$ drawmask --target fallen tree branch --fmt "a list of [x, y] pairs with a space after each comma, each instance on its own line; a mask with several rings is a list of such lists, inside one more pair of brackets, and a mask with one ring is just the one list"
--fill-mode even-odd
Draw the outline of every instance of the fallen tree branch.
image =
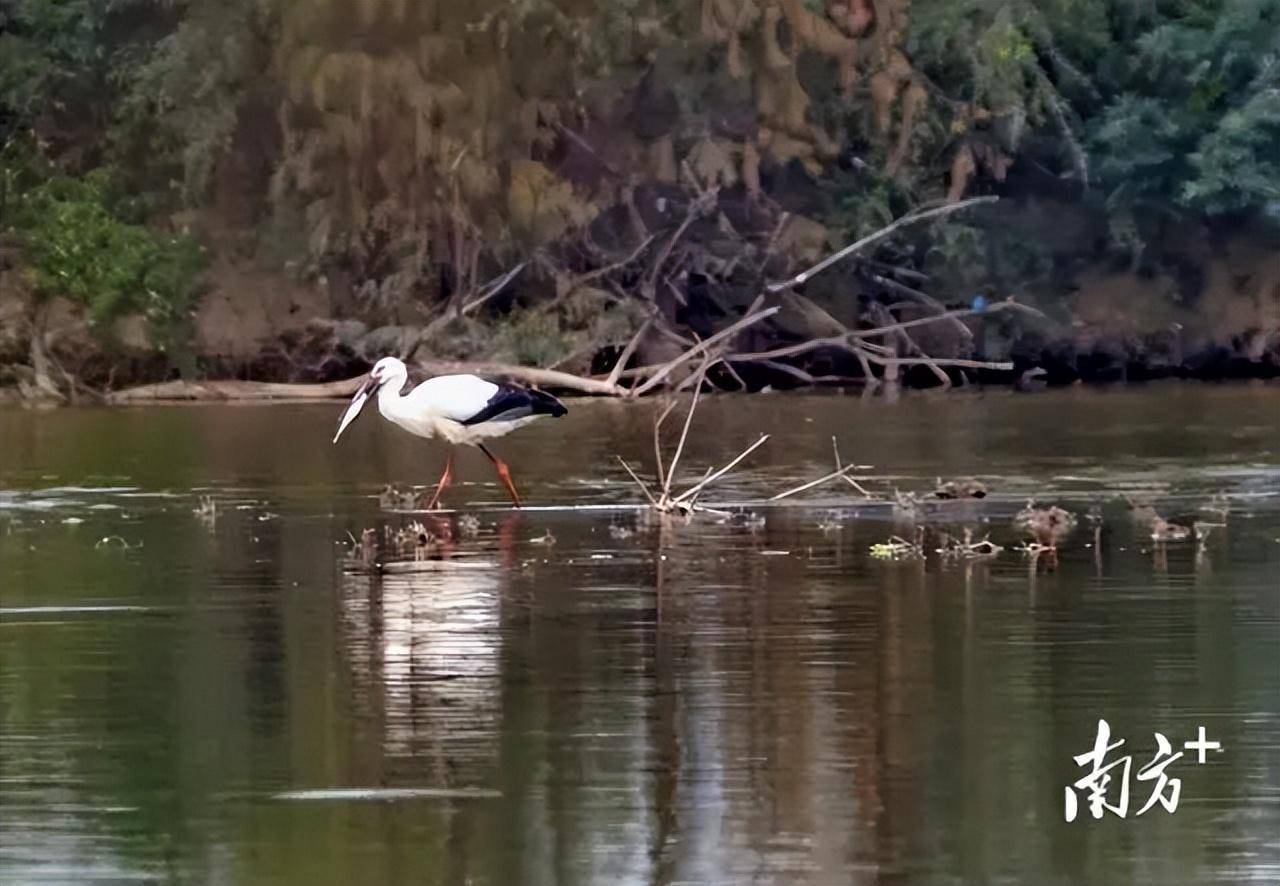
[[[125, 389], [106, 395], [106, 403], [117, 404], [168, 401], [186, 401], [195, 402], [335, 399], [351, 396], [366, 377], [362, 375], [354, 378], [324, 383], [301, 384], [242, 381], [173, 381]], [[413, 365], [434, 375], [464, 373], [505, 377], [532, 385], [610, 396], [624, 396], [628, 391], [620, 386], [555, 370], [498, 363], [477, 363], [434, 361], [419, 361]]]
[[628, 393], [627, 389], [603, 380], [576, 375], [562, 371], [510, 364], [487, 362], [461, 362], [425, 360], [414, 364], [433, 375], [465, 373], [500, 376], [531, 385], [577, 391], [582, 393], [612, 396], [624, 396]]
[[857, 464], [851, 464], [840, 468], [821, 477], [772, 496], [767, 500], [777, 501], [791, 496], [844, 476], [849, 472], [857, 468]]
[[[846, 474], [841, 474], [842, 478], [866, 498], [873, 499], [877, 497], [861, 486], [856, 480]], [[832, 439], [833, 454], [836, 468], [839, 470], [843, 467], [841, 456], [838, 447], [837, 438], [833, 434]]]
[[601, 268], [577, 276], [573, 281], [572, 289], [585, 283], [590, 282], [629, 265], [638, 258], [643, 251], [653, 242], [656, 236], [651, 234], [643, 239], [633, 252], [626, 257]]
[[971, 330], [959, 320], [957, 316], [949, 313], [947, 308], [941, 302], [925, 293], [878, 274], [872, 274], [871, 279], [878, 284], [892, 291], [908, 296], [942, 314], [950, 316], [953, 324], [965, 337], [971, 339], [973, 334]]
[[692, 495], [696, 501], [696, 495], [709, 484], [725, 474], [770, 438], [768, 434], [762, 434], [759, 438], [723, 467], [713, 473], [708, 474], [697, 484], [675, 498], [674, 503], [679, 504]]
[[678, 357], [664, 364], [653, 368], [654, 372], [645, 382], [631, 389], [630, 396], [638, 396], [644, 394], [658, 384], [678, 366], [703, 353], [710, 347], [736, 334], [751, 325], [772, 316], [778, 312], [779, 308], [775, 306], [745, 316], [729, 326], [698, 343]]
[[693, 396], [676, 449], [662, 485], [662, 494], [659, 501], [659, 505], [665, 505], [670, 499], [670, 488], [682, 454], [692, 421], [701, 393], [701, 383], [709, 364], [709, 359], [704, 359], [698, 370], [693, 374], [696, 380]]
[[864, 248], [886, 237], [905, 226], [927, 219], [948, 214], [974, 205], [997, 202], [999, 198], [995, 196], [980, 196], [910, 213], [896, 220], [886, 227], [851, 244], [823, 259], [811, 267], [787, 280], [767, 285], [767, 290], [774, 293], [790, 287], [803, 284], [822, 271]]
[[629, 465], [621, 456], [617, 456], [619, 462], [639, 487], [652, 506], [659, 508], [658, 502], [653, 497], [646, 485]]
[[649, 319], [641, 325], [619, 356], [606, 380], [607, 384], [616, 385], [622, 372], [625, 368], [626, 364], [634, 353], [640, 341], [647, 332], [652, 328], [653, 320]]
[[317, 384], [289, 384], [232, 380], [228, 381], [172, 381], [129, 388], [106, 394], [106, 402], [113, 405], [167, 401], [258, 401], [300, 399], [332, 399], [351, 396], [363, 381], [364, 375], [353, 379]]
[[1007, 371], [1012, 369], [1012, 363], [943, 359], [931, 360], [892, 358], [885, 355], [883, 350], [861, 340], [873, 337], [881, 337], [900, 330], [965, 316], [996, 313], [1015, 309], [1043, 317], [1039, 311], [1008, 299], [990, 306], [981, 311], [970, 309], [959, 309], [942, 314], [909, 320], [864, 330], [852, 330], [846, 333], [814, 339], [760, 352], [743, 352], [727, 355], [726, 359], [737, 362], [775, 361], [781, 358], [795, 356], [826, 347], [834, 347], [853, 352], [861, 358], [882, 365], [891, 359], [901, 364], [907, 364], [931, 362], [939, 366], [949, 366]]

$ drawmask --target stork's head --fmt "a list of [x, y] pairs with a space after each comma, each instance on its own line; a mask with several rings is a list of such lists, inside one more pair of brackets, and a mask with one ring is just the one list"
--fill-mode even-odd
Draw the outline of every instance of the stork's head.
[[398, 378], [402, 380], [407, 379], [407, 368], [401, 360], [395, 357], [383, 357], [374, 364], [369, 377], [375, 389]]
[[340, 422], [338, 429], [333, 439], [334, 444], [346, 428], [358, 416], [364, 405], [373, 393], [385, 385], [389, 385], [393, 391], [399, 391], [408, 377], [407, 368], [402, 361], [394, 357], [384, 357], [376, 362], [367, 378], [356, 391]]

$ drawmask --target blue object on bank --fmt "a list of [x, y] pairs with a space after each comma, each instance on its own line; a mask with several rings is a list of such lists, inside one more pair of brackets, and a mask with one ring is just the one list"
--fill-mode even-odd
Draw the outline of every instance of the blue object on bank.
[[971, 302], [971, 309], [977, 312], [981, 312], [984, 311], [988, 303], [986, 298], [982, 295], [975, 295]]

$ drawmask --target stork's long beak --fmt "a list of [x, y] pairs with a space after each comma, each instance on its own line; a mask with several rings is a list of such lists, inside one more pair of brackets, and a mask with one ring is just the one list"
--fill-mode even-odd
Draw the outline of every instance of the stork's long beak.
[[354, 421], [377, 386], [376, 382], [370, 377], [362, 384], [353, 397], [341, 420], [332, 442], [336, 443], [343, 431]]

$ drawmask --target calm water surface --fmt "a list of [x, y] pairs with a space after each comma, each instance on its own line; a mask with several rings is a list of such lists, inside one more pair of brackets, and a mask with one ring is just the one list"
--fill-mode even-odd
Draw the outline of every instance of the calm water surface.
[[[574, 402], [569, 416], [498, 442], [532, 508], [510, 512], [482, 456], [463, 455], [449, 503], [460, 510], [433, 520], [429, 565], [378, 575], [347, 560], [348, 532], [400, 530], [416, 518], [379, 507], [383, 483], [429, 485], [443, 453], [367, 416], [331, 447], [340, 404], [0, 412], [0, 882], [358, 883], [1272, 883], [1280, 881], [1280, 387], [1170, 387], [906, 397], [897, 403], [838, 396], [711, 397], [698, 411], [680, 482], [690, 483], [767, 431], [773, 438], [704, 499], [709, 503], [759, 499], [830, 471], [833, 434], [871, 492], [932, 491], [936, 476], [979, 475], [993, 490], [983, 502], [932, 503], [921, 510], [929, 556], [893, 562], [870, 557], [869, 546], [912, 531], [886, 503], [862, 503], [849, 485], [833, 485], [728, 519], [661, 524], [628, 507], [569, 510], [566, 505], [632, 505], [640, 496], [614, 456], [652, 473], [651, 403]], [[1091, 749], [1098, 718], [1105, 716], [1137, 771], [1151, 760], [1161, 731], [1179, 752], [1200, 725], [1225, 748], [1200, 765], [1190, 750], [1166, 771], [1182, 781], [1178, 812], [1136, 815], [1155, 782], [1132, 779], [1129, 817], [1064, 821], [1064, 787], [1085, 773], [1071, 759]], [[1201, 506], [1226, 493], [1232, 510], [1207, 541], [1154, 546], [1130, 520], [1120, 493], [1148, 494], [1167, 518], [1215, 521]], [[1012, 514], [1031, 496], [1081, 515], [1056, 564], [1013, 551]], [[949, 560], [934, 553], [940, 532], [968, 527], [1007, 547], [993, 560]], [[205, 495], [217, 505], [213, 520], [193, 513]]]

